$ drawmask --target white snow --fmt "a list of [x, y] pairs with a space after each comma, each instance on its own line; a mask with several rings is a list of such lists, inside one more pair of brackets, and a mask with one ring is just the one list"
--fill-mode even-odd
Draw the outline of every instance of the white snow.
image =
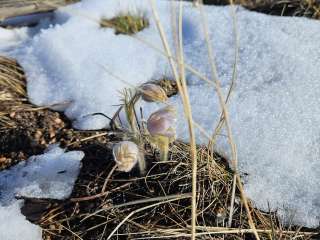
[[19, 195], [27, 197], [40, 198], [65, 199], [71, 194], [74, 183], [78, 175], [81, 164], [80, 160], [83, 158], [84, 154], [80, 151], [72, 151], [68, 152], [54, 145], [49, 147], [48, 151], [42, 155], [34, 156], [30, 158], [25, 162], [22, 162], [11, 168], [0, 172], [0, 188], [1, 186], [0, 201], [3, 203], [8, 203], [13, 199], [15, 195]]
[[15, 240], [19, 239], [30, 240], [42, 240], [42, 232], [40, 227], [33, 224], [26, 220], [24, 216], [20, 213], [20, 206], [23, 201], [17, 201], [10, 205], [5, 207], [0, 205], [0, 239], [5, 240]]
[[[66, 114], [69, 118], [78, 120], [75, 124], [78, 128], [92, 129], [105, 127], [108, 123], [107, 119], [98, 116], [90, 119], [90, 124], [85, 121], [81, 121], [81, 117], [93, 112], [103, 112], [110, 116], [118, 109], [120, 93], [125, 87], [138, 85], [152, 78], [157, 64], [157, 53], [137, 40], [123, 35], [115, 36], [113, 29], [101, 29], [99, 22], [100, 16], [111, 18], [117, 15], [120, 9], [116, 1], [107, 2], [103, 1], [85, 1], [76, 6], [57, 14], [58, 22], [60, 18], [67, 19], [64, 23], [42, 31], [31, 40], [30, 44], [17, 50], [17, 57], [26, 71], [28, 79], [28, 90], [31, 101], [39, 105], [50, 105], [60, 103], [67, 103]], [[159, 42], [155, 29], [149, 28], [137, 35], [153, 44]], [[109, 75], [108, 69], [116, 76], [121, 77], [122, 81]], [[137, 1], [131, 1], [131, 6], [136, 6]], [[145, 14], [143, 9], [136, 14]], [[97, 92], [98, 85], [101, 90]], [[135, 12], [134, 7], [131, 11]]]
[[9, 52], [26, 39], [27, 39], [28, 35], [27, 32], [27, 28], [13, 29], [11, 29], [11, 30], [0, 27], [0, 52], [3, 53]]
[[[314, 227], [319, 224], [320, 212], [320, 150], [320, 107], [320, 25], [318, 21], [302, 18], [266, 16], [239, 8], [237, 12], [238, 30], [240, 36], [239, 51], [238, 78], [229, 105], [232, 129], [238, 151], [240, 170], [248, 174], [245, 185], [246, 192], [258, 207], [266, 209], [268, 200], [273, 209], [278, 208], [285, 222], [293, 219], [294, 223]], [[33, 103], [41, 105], [63, 104], [57, 108], [63, 110], [70, 119], [75, 120], [74, 126], [83, 129], [95, 129], [107, 126], [108, 120], [100, 116], [92, 117], [84, 117], [89, 113], [101, 112], [111, 117], [121, 102], [119, 96], [124, 87], [131, 87], [164, 76], [171, 76], [170, 69], [163, 56], [143, 42], [148, 42], [162, 50], [162, 45], [153, 20], [149, 2], [145, 0], [85, 0], [82, 2], [65, 8], [55, 14], [56, 23], [34, 34], [18, 48], [10, 51], [9, 55], [17, 58], [26, 71], [28, 82], [28, 94]], [[209, 32], [215, 52], [219, 78], [225, 94], [231, 80], [234, 57], [234, 43], [230, 7], [219, 7], [209, 6], [205, 8], [209, 23]], [[185, 4], [183, 23], [184, 46], [186, 62], [201, 72], [204, 76], [210, 77], [210, 70], [205, 42], [201, 27], [199, 11], [190, 4]], [[208, 86], [196, 76], [187, 71], [187, 77], [195, 120], [211, 135], [221, 111], [213, 88]], [[115, 35], [113, 29], [100, 29], [98, 21], [102, 16], [108, 18], [128, 12], [145, 16], [150, 21], [150, 26], [132, 37], [123, 35]], [[166, 1], [156, 1], [162, 22], [172, 47], [173, 43], [171, 17], [171, 4]], [[179, 109], [180, 122], [178, 126], [178, 137], [188, 141], [186, 127], [178, 97], [174, 97], [169, 101]], [[224, 131], [217, 144], [217, 150], [223, 154], [229, 155]], [[144, 105], [145, 113], [156, 110], [154, 104]], [[198, 133], [198, 143], [208, 142]]]
[[81, 162], [80, 162], [84, 155], [82, 151], [74, 151], [66, 152], [57, 146], [53, 145], [48, 148], [47, 152], [41, 155], [31, 157], [26, 162], [22, 162], [11, 168], [0, 172], [0, 239], [11, 240], [20, 239], [22, 235], [26, 239], [30, 239], [34, 240], [41, 239], [41, 229], [27, 221], [20, 211], [20, 205], [24, 202], [15, 200], [15, 196], [19, 196], [39, 198], [63, 199], [68, 197], [72, 191], [74, 183], [80, 170]]

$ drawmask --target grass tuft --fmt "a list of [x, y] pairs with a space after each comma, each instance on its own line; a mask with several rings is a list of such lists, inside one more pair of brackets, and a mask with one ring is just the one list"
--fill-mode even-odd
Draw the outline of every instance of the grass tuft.
[[15, 125], [14, 121], [12, 121], [9, 115], [18, 109], [23, 107], [23, 105], [27, 103], [26, 85], [25, 76], [23, 70], [19, 64], [13, 59], [6, 57], [0, 56], [0, 129], [14, 127]]
[[122, 34], [131, 35], [143, 30], [145, 28], [149, 26], [149, 24], [148, 20], [143, 17], [139, 16], [127, 15], [121, 15], [111, 19], [101, 19], [100, 24], [101, 28], [111, 28], [115, 29], [115, 33], [118, 34]]

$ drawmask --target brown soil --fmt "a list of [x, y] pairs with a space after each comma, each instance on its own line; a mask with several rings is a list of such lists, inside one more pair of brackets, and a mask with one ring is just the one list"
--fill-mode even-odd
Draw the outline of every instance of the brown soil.
[[58, 143], [63, 147], [73, 144], [69, 147], [73, 149], [84, 147], [84, 145], [92, 144], [94, 141], [104, 145], [108, 139], [104, 136], [88, 141], [81, 143], [81, 139], [104, 132], [102, 131], [78, 131], [71, 128], [71, 124], [62, 114], [46, 109], [43, 110], [23, 111], [9, 113], [10, 121], [14, 121], [15, 125], [14, 127], [1, 131], [0, 138], [0, 169], [5, 169], [18, 162], [25, 160], [31, 156], [34, 155], [43, 153], [43, 150], [50, 144]]

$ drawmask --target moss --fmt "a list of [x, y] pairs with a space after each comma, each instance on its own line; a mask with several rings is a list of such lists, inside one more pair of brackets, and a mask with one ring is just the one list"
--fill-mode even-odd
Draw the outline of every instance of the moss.
[[101, 28], [111, 28], [115, 29], [115, 33], [118, 34], [124, 34], [131, 35], [136, 33], [142, 30], [146, 27], [148, 27], [149, 23], [148, 20], [143, 17], [139, 16], [125, 15], [121, 15], [111, 19], [101, 19], [100, 24]]

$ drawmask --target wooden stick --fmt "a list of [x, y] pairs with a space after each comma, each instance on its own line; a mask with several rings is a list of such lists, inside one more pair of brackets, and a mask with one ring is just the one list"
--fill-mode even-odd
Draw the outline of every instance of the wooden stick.
[[[62, 0], [49, 0], [45, 1], [35, 0], [14, 0], [10, 1], [0, 0], [0, 21], [3, 21], [9, 18], [10, 18], [32, 14], [38, 13], [49, 12], [54, 10], [61, 6], [63, 6], [67, 5], [70, 1]], [[77, 0], [73, 0], [74, 2]]]

